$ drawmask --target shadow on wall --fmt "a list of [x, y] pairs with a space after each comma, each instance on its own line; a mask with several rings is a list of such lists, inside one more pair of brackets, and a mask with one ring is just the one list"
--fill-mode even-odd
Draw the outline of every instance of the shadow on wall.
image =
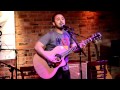
[[108, 60], [110, 58], [111, 52], [110, 47], [105, 46], [101, 45], [100, 46], [100, 59], [103, 60]]
[[112, 40], [111, 43], [111, 56], [110, 61], [111, 59], [111, 64], [115, 66], [120, 66], [120, 40]]
[[100, 48], [100, 59], [103, 60], [108, 60], [108, 64], [114, 66], [120, 66], [120, 40], [112, 40], [111, 43], [111, 47], [109, 47], [101, 45]]

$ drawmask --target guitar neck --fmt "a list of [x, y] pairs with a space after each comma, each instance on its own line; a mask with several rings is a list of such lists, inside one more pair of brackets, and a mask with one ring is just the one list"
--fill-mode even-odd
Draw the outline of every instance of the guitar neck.
[[[69, 49], [65, 52], [60, 55], [62, 56], [66, 56], [73, 52], [77, 50], [78, 48], [79, 47], [75, 46]], [[84, 43], [87, 44], [92, 41], [94, 40], [91, 38], [89, 38], [85, 40]], [[79, 45], [80, 47], [80, 42]]]
[[[101, 34], [99, 33], [95, 33], [97, 34], [93, 34], [95, 35], [91, 37], [85, 40], [84, 39], [84, 44], [86, 44], [87, 46], [88, 43], [100, 38], [101, 38]], [[73, 47], [69, 49], [63, 53], [62, 52], [61, 57], [66, 56], [74, 51], [75, 51], [79, 48], [76, 46], [74, 47]], [[79, 47], [80, 45], [82, 43], [79, 43]], [[80, 48], [81, 48], [81, 47], [80, 46]]]
[[63, 57], [68, 55], [77, 49], [77, 46], [73, 47], [62, 53], [61, 56]]

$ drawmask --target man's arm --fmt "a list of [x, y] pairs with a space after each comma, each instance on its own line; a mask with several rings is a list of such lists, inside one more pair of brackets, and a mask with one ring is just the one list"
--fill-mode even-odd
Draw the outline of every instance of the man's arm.
[[[56, 57], [51, 55], [51, 56], [47, 54], [49, 53], [45, 53], [47, 52], [43, 49], [45, 48], [44, 44], [42, 44], [39, 40], [35, 45], [35, 47], [34, 47], [38, 55], [42, 56], [43, 58], [51, 62], [55, 62], [53, 63], [59, 62]], [[48, 52], [49, 52], [49, 51], [48, 50]]]
[[37, 43], [36, 41], [35, 47], [34, 47], [37, 53], [41, 56], [45, 57], [44, 53], [44, 49], [45, 47], [42, 43], [38, 41]]

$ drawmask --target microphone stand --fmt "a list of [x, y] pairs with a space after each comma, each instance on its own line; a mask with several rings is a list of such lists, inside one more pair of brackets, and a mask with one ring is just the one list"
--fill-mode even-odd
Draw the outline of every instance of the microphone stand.
[[6, 66], [10, 68], [9, 70], [11, 73], [11, 79], [13, 79], [13, 71], [16, 70], [20, 71], [20, 70], [13, 66], [12, 66], [0, 61], [0, 63], [2, 63], [6, 65]]
[[80, 36], [79, 35], [73, 32], [73, 28], [72, 30], [68, 28], [66, 31], [67, 31], [70, 36], [74, 41], [76, 43], [78, 50], [79, 48], [80, 61], [80, 69], [79, 67], [80, 71], [80, 75], [82, 80], [82, 69], [81, 56], [82, 52], [86, 57], [86, 55], [82, 49], [80, 48], [79, 44], [75, 38], [73, 36], [73, 34], [76, 35]]
[[0, 61], [0, 63], [2, 63], [6, 65], [6, 66], [10, 68], [9, 70], [11, 73], [11, 79], [13, 79], [13, 72], [15, 69], [16, 73], [16, 80], [17, 78], [17, 71], [20, 71], [21, 73], [21, 70], [17, 69], [17, 50], [15, 49], [0, 49], [1, 50], [15, 50], [16, 55], [15, 60], [16, 58], [16, 66], [15, 67], [7, 64], [3, 62]]

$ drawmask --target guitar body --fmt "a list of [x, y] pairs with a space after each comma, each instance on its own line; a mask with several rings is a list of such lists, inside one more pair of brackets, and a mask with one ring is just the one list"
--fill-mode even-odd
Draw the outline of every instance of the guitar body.
[[[65, 65], [66, 65], [66, 63], [63, 56], [61, 59], [61, 62], [60, 63], [57, 67], [53, 68], [55, 67], [50, 67], [45, 59], [40, 56], [37, 54], [35, 54], [33, 58], [33, 65], [37, 73], [41, 78], [45, 79], [49, 79], [53, 77], [56, 73], [59, 68]], [[55, 56], [56, 54], [60, 54], [66, 51], [66, 49], [62, 46], [58, 46], [56, 47], [51, 51], [45, 51], [45, 54], [49, 56]]]

